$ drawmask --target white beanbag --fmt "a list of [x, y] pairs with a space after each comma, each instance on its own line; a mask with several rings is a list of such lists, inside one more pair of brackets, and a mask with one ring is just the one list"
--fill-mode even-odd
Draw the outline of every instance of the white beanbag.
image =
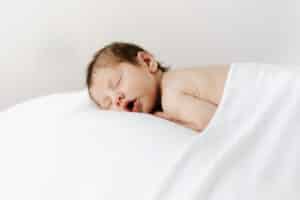
[[84, 199], [88, 200], [99, 199], [107, 200], [126, 199], [134, 200], [151, 199], [157, 189], [184, 149], [196, 136], [195, 132], [171, 122], [147, 114], [104, 111], [99, 110], [88, 96], [87, 89], [77, 91], [40, 97], [15, 106], [0, 114], [0, 199], [7, 200], [71, 200]]

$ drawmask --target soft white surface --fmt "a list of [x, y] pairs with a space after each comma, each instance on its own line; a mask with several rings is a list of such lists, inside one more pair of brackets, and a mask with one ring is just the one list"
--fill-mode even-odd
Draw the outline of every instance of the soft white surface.
[[229, 77], [226, 82], [224, 94], [220, 105], [209, 125], [187, 148], [160, 188], [155, 200], [200, 200], [218, 200], [222, 199], [231, 200], [264, 200], [268, 199], [277, 200], [300, 200], [300, 133], [300, 65], [279, 65], [248, 63], [236, 63], [231, 66]]
[[173, 67], [184, 67], [197, 66], [208, 63], [229, 63], [239, 61], [260, 61], [278, 63], [295, 63], [300, 64], [300, 22], [300, 0], [294, 0], [200, 0], [153, 0], [149, 1], [133, 0], [71, 0], [12, 0], [6, 1], [2, 0], [0, 8], [0, 22], [1, 26], [0, 37], [0, 110], [33, 97], [59, 92], [83, 88], [84, 84], [86, 66], [95, 51], [109, 42], [117, 40], [135, 42], [143, 46], [154, 54], [164, 63]]
[[103, 199], [107, 200], [124, 199], [138, 200], [150, 198], [154, 195], [158, 185], [165, 177], [174, 164], [183, 148], [194, 138], [195, 132], [167, 121], [146, 114], [113, 112], [100, 111], [89, 99], [86, 90], [57, 94], [30, 100], [11, 108], [5, 112], [0, 113], [0, 200], [84, 200]]
[[264, 200], [268, 199], [277, 200], [287, 199], [292, 200], [300, 200], [300, 137], [298, 133], [300, 129], [300, 66], [247, 63], [235, 63], [231, 66], [221, 103], [207, 128], [198, 136], [194, 132], [170, 122], [146, 114], [107, 112], [98, 110], [88, 99], [86, 91], [54, 95], [33, 100], [17, 106], [0, 114], [0, 199], [11, 200], [27, 199], [32, 200], [69, 200], [79, 199], [84, 200], [100, 199], [111, 200], [119, 199], [144, 200], [217, 200], [221, 199], [236, 200]]

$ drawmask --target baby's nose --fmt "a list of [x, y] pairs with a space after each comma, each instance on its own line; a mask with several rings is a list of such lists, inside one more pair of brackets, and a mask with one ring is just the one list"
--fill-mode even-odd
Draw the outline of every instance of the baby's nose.
[[118, 93], [117, 95], [116, 93], [115, 100], [115, 105], [118, 107], [122, 106], [122, 101], [123, 101], [125, 96], [124, 95], [123, 93]]

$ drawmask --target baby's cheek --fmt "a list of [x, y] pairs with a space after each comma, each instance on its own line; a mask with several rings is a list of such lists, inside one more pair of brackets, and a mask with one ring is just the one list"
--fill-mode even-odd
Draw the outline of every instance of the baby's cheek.
[[151, 111], [153, 107], [152, 105], [149, 105], [149, 102], [146, 102], [142, 104], [142, 111], [146, 113], [152, 112]]
[[148, 98], [143, 98], [141, 101], [141, 112], [148, 113], [152, 111], [153, 106], [151, 102], [150, 102]]

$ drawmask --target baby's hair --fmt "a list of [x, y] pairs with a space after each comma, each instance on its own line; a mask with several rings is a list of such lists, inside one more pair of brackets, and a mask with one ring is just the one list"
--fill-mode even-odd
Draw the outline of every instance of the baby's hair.
[[[113, 66], [118, 64], [122, 62], [126, 62], [134, 65], [138, 65], [138, 62], [136, 58], [137, 54], [139, 51], [143, 51], [149, 53], [148, 51], [137, 45], [132, 43], [120, 42], [112, 42], [96, 52], [93, 57], [89, 64], [88, 64], [86, 81], [87, 87], [90, 88], [92, 84], [92, 76], [95, 67], [102, 67], [110, 65]], [[158, 67], [161, 71], [165, 72], [169, 69], [166, 67], [162, 66], [160, 62], [156, 62], [158, 63]]]

